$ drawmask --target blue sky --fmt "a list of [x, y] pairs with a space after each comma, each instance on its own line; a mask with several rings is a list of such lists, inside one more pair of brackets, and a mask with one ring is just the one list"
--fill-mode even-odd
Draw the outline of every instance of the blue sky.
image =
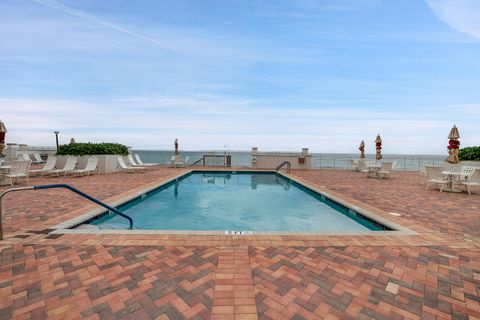
[[134, 0], [129, 1], [63, 0], [2, 0], [0, 4], [0, 116], [9, 130], [7, 141], [35, 145], [54, 145], [53, 130], [60, 130], [63, 144], [73, 137], [78, 141], [116, 141], [138, 148], [157, 149], [171, 148], [173, 138], [178, 137], [183, 149], [250, 149], [253, 145], [265, 150], [298, 150], [305, 146], [316, 152], [356, 152], [360, 141], [365, 139], [367, 152], [373, 152], [375, 135], [380, 132], [384, 141], [384, 153], [442, 154], [446, 152], [446, 136], [454, 123], [460, 128], [462, 146], [480, 144], [480, 0], [369, 0], [187, 1]]

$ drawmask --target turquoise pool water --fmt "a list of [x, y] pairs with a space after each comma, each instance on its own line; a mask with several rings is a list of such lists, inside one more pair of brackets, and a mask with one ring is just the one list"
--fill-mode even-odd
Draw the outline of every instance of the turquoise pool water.
[[[299, 231], [322, 232], [357, 232], [382, 229], [372, 222], [358, 217], [350, 213], [348, 209], [292, 181], [274, 173], [224, 172], [194, 172], [117, 208], [134, 219], [134, 229], [155, 230], [210, 230], [225, 231], [229, 230], [244, 231]], [[114, 214], [107, 214], [89, 223], [104, 229], [127, 229], [127, 223], [125, 219]]]

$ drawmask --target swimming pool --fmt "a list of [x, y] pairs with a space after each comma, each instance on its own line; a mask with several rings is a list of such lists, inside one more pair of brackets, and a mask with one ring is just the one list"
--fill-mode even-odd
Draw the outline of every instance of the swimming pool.
[[[119, 210], [132, 217], [134, 222], [134, 229], [145, 230], [239, 231], [281, 231], [294, 232], [349, 233], [392, 230], [384, 224], [380, 223], [303, 186], [279, 174], [270, 172], [197, 172], [193, 171], [118, 207]], [[106, 213], [87, 222], [101, 229], [127, 229], [127, 224], [124, 218], [111, 213]]]

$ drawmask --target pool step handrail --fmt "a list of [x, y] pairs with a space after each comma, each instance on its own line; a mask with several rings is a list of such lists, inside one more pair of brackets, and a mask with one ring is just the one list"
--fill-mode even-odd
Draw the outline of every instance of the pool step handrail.
[[129, 229], [133, 229], [133, 219], [129, 216], [116, 209], [85, 193], [67, 184], [50, 184], [48, 185], [44, 185], [24, 187], [15, 188], [11, 188], [4, 191], [0, 194], [0, 240], [3, 240], [3, 229], [2, 220], [3, 216], [2, 209], [2, 199], [4, 195], [11, 192], [29, 190], [38, 190], [58, 188], [62, 188], [67, 189], [95, 203], [103, 207], [116, 214], [121, 216], [129, 221]]
[[202, 162], [202, 165], [205, 166], [204, 157], [203, 155], [203, 157], [189, 165], [187, 166], [191, 167], [195, 165], [200, 162]]
[[283, 167], [286, 165], [287, 167], [287, 172], [290, 173], [291, 165], [290, 161], [285, 161], [283, 162], [279, 165], [277, 166], [275, 170], [278, 171]]

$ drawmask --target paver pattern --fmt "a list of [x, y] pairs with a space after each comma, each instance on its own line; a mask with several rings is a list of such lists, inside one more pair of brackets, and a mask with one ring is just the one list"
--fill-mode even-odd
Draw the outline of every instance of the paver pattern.
[[[292, 319], [480, 319], [480, 195], [457, 194], [426, 190], [418, 173], [394, 173], [392, 179], [380, 180], [365, 178], [362, 174], [336, 170], [293, 170], [291, 175], [390, 220], [410, 228], [419, 234], [411, 236], [333, 236], [277, 235], [273, 236], [165, 235], [47, 234], [51, 226], [89, 211], [94, 207], [82, 198], [63, 190], [40, 191], [11, 194], [6, 197], [5, 240], [0, 242], [0, 319]], [[142, 174], [119, 173], [81, 178], [33, 178], [30, 182], [34, 185], [65, 182], [110, 203], [146, 186], [174, 177], [187, 169], [157, 168]], [[400, 217], [390, 216], [389, 212], [402, 213]]]
[[160, 317], [166, 319], [209, 319], [212, 305], [215, 274], [218, 256], [216, 248], [210, 247], [77, 246], [46, 245], [24, 245], [18, 244], [1, 252], [0, 293], [0, 319], [78, 319], [82, 318], [93, 319], [147, 319]]

